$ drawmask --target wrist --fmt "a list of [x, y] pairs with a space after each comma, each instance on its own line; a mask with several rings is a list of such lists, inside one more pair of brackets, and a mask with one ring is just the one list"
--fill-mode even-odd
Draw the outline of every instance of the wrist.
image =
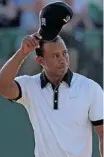
[[17, 52], [17, 56], [18, 54], [21, 58], [25, 59], [28, 55], [28, 53], [22, 52], [24, 51], [20, 48]]
[[16, 61], [20, 63], [24, 62], [24, 61], [27, 57], [28, 56], [24, 53], [23, 52], [20, 48], [16, 53], [15, 52], [13, 59], [14, 57]]

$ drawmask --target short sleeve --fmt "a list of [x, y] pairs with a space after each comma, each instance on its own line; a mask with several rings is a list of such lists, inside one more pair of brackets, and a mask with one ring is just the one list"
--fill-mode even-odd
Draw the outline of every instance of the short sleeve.
[[89, 113], [89, 117], [93, 125], [99, 125], [103, 123], [103, 118], [104, 120], [103, 113], [103, 91], [101, 87], [96, 82], [92, 81], [92, 83], [90, 85], [90, 106]]
[[25, 75], [24, 76], [20, 76], [15, 78], [15, 82], [17, 82], [17, 84], [19, 87], [19, 91], [21, 94], [20, 93], [21, 97], [20, 98], [15, 100], [17, 102], [21, 104], [26, 105], [28, 103], [28, 99], [27, 88], [28, 83], [30, 79], [29, 76]]

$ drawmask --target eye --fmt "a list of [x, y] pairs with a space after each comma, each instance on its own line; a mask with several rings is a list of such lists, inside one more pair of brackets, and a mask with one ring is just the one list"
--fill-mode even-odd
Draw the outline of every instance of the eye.
[[54, 54], [53, 57], [54, 58], [58, 58], [60, 56], [58, 54]]
[[67, 56], [65, 55], [69, 52], [66, 50], [64, 51], [63, 52], [63, 56]]

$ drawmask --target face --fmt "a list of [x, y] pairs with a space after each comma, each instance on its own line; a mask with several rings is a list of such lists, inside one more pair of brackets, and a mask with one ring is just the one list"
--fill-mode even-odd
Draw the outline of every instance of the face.
[[46, 71], [48, 73], [52, 75], [58, 76], [62, 76], [67, 72], [69, 65], [69, 58], [68, 51], [64, 42], [61, 39], [56, 42], [45, 43], [44, 46], [44, 57], [41, 57], [41, 64]]

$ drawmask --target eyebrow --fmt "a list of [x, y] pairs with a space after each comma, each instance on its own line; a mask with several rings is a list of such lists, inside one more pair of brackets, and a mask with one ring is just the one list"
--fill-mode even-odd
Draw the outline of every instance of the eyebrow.
[[[68, 49], [66, 49], [61, 52], [68, 52]], [[58, 53], [59, 52], [53, 52], [52, 55], [54, 55]]]

